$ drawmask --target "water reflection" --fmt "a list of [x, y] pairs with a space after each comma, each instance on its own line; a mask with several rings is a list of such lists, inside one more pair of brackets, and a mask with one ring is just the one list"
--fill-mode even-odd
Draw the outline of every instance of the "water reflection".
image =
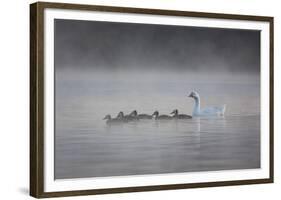
[[253, 168], [259, 167], [259, 116], [245, 117], [241, 116], [214, 119], [196, 118], [189, 120], [161, 121], [150, 120], [114, 125], [104, 125], [100, 132], [94, 128], [85, 124], [85, 128], [79, 130], [79, 135], [76, 129], [70, 129], [56, 139], [56, 150], [57, 154], [56, 171], [57, 178], [100, 176], [107, 176], [136, 174], [165, 173], [212, 170], [230, 169]]

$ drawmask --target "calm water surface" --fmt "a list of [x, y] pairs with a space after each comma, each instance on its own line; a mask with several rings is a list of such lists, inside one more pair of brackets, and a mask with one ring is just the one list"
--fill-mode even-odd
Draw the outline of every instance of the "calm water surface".
[[[86, 76], [82, 78], [78, 78], [73, 74], [67, 76], [62, 73], [56, 73], [56, 85], [55, 158], [55, 175], [56, 179], [110, 176], [150, 174], [203, 171], [260, 168], [260, 123], [259, 78], [244, 76], [221, 76], [210, 79], [205, 76], [200, 79], [185, 74], [177, 75], [166, 74], [157, 78], [150, 74], [141, 79], [136, 77], [130, 78], [121, 76]], [[186, 96], [193, 89], [197, 90], [201, 96], [202, 106], [227, 104], [226, 116], [218, 118], [194, 118], [190, 120], [157, 121], [147, 120], [108, 126], [102, 118], [108, 113], [115, 117], [119, 111], [130, 112], [135, 109], [142, 113], [150, 114], [156, 110], [163, 114], [167, 114], [177, 107], [180, 113], [191, 114], [194, 101]]]

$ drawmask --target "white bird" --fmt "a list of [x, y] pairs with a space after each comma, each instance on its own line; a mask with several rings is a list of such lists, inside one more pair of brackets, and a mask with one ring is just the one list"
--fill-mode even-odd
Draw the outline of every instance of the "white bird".
[[193, 116], [224, 116], [225, 111], [226, 107], [226, 105], [218, 106], [213, 106], [202, 109], [200, 107], [200, 97], [198, 93], [194, 91], [193, 91], [187, 96], [193, 98], [195, 100], [195, 104], [193, 110]]

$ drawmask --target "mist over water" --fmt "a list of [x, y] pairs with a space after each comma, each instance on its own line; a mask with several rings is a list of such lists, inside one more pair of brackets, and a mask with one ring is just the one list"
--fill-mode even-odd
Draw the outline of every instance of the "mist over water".
[[[71, 69], [67, 70], [63, 69], [56, 71], [56, 83], [55, 112], [56, 116], [55, 131], [55, 179], [112, 176], [133, 175], [186, 172], [260, 168], [260, 84], [259, 75], [254, 73], [236, 73], [224, 72], [216, 73], [210, 72], [206, 73], [184, 70], [180, 71], [128, 70], [124, 71], [94, 70], [89, 69], [83, 71]], [[122, 110], [126, 115], [134, 109], [141, 113], [152, 114], [156, 109], [162, 114], [169, 114], [172, 110], [177, 109], [182, 113], [191, 115], [194, 103], [192, 99], [187, 97], [191, 90], [197, 91], [201, 97], [201, 107], [227, 104], [225, 117], [213, 118], [194, 118], [190, 120], [163, 121], [146, 120], [109, 126], [102, 118], [109, 113], [113, 118]]]

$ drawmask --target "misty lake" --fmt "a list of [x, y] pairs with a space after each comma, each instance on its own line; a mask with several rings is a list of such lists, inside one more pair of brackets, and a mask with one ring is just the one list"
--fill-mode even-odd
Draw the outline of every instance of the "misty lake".
[[[125, 73], [91, 72], [78, 75], [72, 71], [56, 71], [55, 122], [55, 179], [113, 176], [171, 173], [259, 168], [260, 160], [260, 80], [258, 75], [222, 73], [218, 75], [182, 73], [158, 72], [143, 73], [135, 72], [129, 72]], [[107, 125], [103, 119], [105, 115], [110, 114], [115, 118], [120, 110], [127, 114], [133, 110], [143, 113], [152, 114], [156, 109], [162, 114], [169, 114], [173, 109], [178, 109], [180, 113], [191, 114], [194, 103], [192, 99], [187, 97], [191, 90], [195, 90], [201, 95], [201, 107], [226, 104], [226, 112], [224, 117], [195, 118], [187, 120], [157, 121], [153, 120], [144, 120], [114, 125]]]

